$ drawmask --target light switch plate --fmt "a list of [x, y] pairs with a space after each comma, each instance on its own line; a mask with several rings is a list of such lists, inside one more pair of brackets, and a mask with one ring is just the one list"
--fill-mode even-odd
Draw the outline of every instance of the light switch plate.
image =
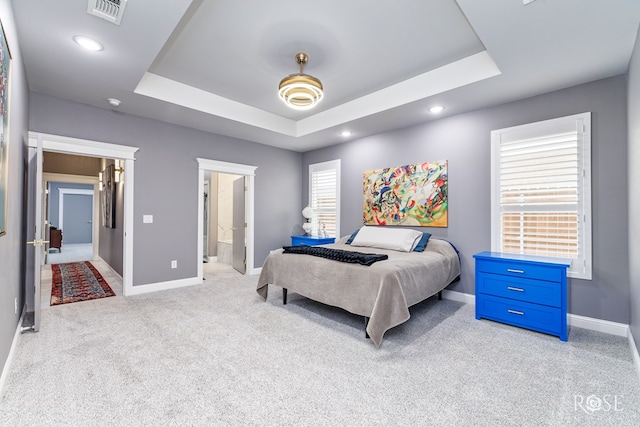
[[143, 215], [143, 223], [153, 223], [153, 215]]

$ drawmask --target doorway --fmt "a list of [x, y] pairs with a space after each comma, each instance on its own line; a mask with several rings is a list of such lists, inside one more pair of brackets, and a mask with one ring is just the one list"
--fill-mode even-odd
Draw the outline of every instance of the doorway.
[[[41, 299], [41, 270], [43, 263], [42, 255], [46, 246], [43, 205], [45, 199], [43, 188], [43, 152], [49, 152], [102, 158], [123, 159], [124, 163], [123, 173], [124, 181], [123, 220], [123, 233], [122, 254], [123, 264], [122, 275], [123, 295], [127, 295], [132, 290], [133, 228], [133, 195], [134, 155], [138, 148], [40, 133], [34, 132], [29, 132], [28, 179], [28, 227], [29, 231], [27, 236], [32, 246], [27, 246], [27, 267], [25, 273], [25, 284], [27, 308], [31, 324], [22, 328], [39, 331]], [[92, 225], [98, 226], [95, 220]]]
[[[205, 231], [204, 220], [205, 214], [214, 212], [213, 203], [209, 204], [208, 210], [205, 209], [204, 201], [208, 199], [213, 202], [213, 176], [218, 177], [223, 176], [231, 181], [231, 193], [241, 191], [242, 195], [230, 196], [226, 204], [232, 204], [242, 203], [241, 207], [235, 206], [236, 220], [233, 224], [233, 213], [231, 214], [230, 225], [221, 238], [230, 240], [231, 262], [235, 259], [242, 259], [242, 266], [236, 264], [237, 269], [244, 274], [254, 274], [253, 255], [254, 223], [254, 180], [256, 167], [252, 166], [205, 159], [197, 159], [199, 166], [199, 194], [204, 196], [206, 187], [205, 183], [209, 182], [209, 192], [207, 196], [198, 198], [198, 222], [199, 226], [198, 235], [198, 259], [203, 261]], [[220, 261], [221, 254], [217, 244], [219, 238], [210, 225], [206, 234], [210, 242], [209, 251], [211, 253], [211, 242], [214, 241], [216, 246], [216, 261]], [[203, 262], [198, 262], [198, 275], [200, 280], [204, 279]], [[216, 220], [215, 225], [215, 231], [218, 232], [218, 224]], [[213, 256], [208, 259], [213, 262]], [[215, 209], [217, 213], [217, 205]]]
[[205, 262], [213, 262], [231, 266], [240, 273], [244, 275], [246, 268], [245, 262], [246, 234], [245, 226], [246, 222], [246, 192], [245, 177], [241, 175], [212, 172], [207, 172], [205, 176], [204, 209], [204, 242], [203, 251], [209, 256], [205, 258]]
[[[45, 264], [49, 264], [82, 261], [97, 259], [99, 251], [99, 177], [43, 172], [44, 201], [44, 234], [50, 242], [45, 253]], [[64, 244], [54, 245], [54, 239], [56, 232]]]

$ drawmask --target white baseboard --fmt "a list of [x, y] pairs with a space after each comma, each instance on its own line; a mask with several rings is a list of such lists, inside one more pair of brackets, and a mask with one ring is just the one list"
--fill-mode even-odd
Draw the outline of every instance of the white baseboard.
[[258, 267], [260, 268], [254, 268], [247, 271], [247, 274], [250, 275], [259, 275], [261, 273], [262, 267]]
[[14, 336], [11, 347], [4, 365], [2, 372], [0, 376], [0, 399], [2, 395], [3, 395], [7, 378], [9, 373], [15, 351], [19, 342], [21, 334], [21, 330], [23, 322], [26, 309], [25, 309], [19, 320]]
[[629, 325], [625, 324], [588, 317], [572, 314], [568, 314], [568, 325], [590, 330], [597, 331], [609, 334], [623, 337], [627, 337], [629, 332]]
[[168, 281], [153, 283], [142, 285], [132, 286], [126, 296], [138, 295], [146, 293], [159, 291], [166, 290], [195, 285], [202, 284], [202, 279], [197, 277]]
[[212, 263], [217, 262], [218, 258], [217, 256], [211, 256], [213, 257], [208, 257], [208, 262]]
[[122, 276], [118, 272], [114, 270], [112, 266], [102, 258], [99, 256], [98, 255], [97, 259], [103, 262], [111, 272], [111, 273], [122, 280]]
[[468, 304], [475, 306], [475, 295], [454, 291], [444, 289], [442, 293], [444, 299], [451, 300]]

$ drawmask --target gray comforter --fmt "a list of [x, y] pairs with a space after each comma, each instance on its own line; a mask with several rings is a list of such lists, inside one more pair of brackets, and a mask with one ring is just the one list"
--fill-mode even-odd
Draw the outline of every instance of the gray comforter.
[[410, 316], [409, 307], [441, 291], [460, 274], [460, 265], [457, 253], [448, 242], [431, 238], [424, 252], [401, 252], [376, 248], [354, 247], [344, 244], [347, 237], [343, 237], [338, 243], [325, 246], [339, 249], [370, 253], [387, 254], [389, 258], [369, 266], [345, 263], [302, 254], [284, 254], [282, 249], [272, 251], [265, 261], [257, 285], [257, 293], [266, 300], [270, 283], [322, 303], [342, 308], [354, 314], [369, 317], [369, 322], [366, 330], [375, 345], [379, 346], [385, 331], [408, 320]]

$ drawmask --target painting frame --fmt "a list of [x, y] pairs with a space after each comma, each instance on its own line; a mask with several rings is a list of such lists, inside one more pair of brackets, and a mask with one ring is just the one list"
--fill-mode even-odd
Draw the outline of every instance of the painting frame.
[[115, 166], [112, 164], [106, 167], [102, 172], [102, 192], [101, 196], [102, 206], [102, 225], [107, 228], [116, 228], [116, 194], [115, 171]]
[[432, 161], [373, 170], [363, 171], [363, 225], [431, 227], [448, 227], [448, 160]]
[[9, 108], [10, 70], [12, 57], [1, 20], [0, 23], [0, 236], [6, 235], [7, 229], [8, 193], [8, 169], [9, 131]]

